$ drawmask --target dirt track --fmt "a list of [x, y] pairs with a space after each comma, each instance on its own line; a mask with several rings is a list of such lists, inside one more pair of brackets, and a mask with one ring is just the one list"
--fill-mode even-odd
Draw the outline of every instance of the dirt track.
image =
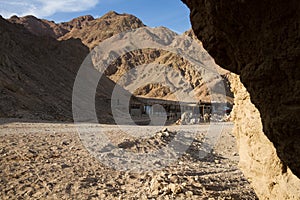
[[[0, 199], [105, 199], [236, 199], [257, 199], [251, 187], [241, 172], [237, 167], [238, 157], [236, 150], [234, 138], [231, 134], [232, 124], [225, 124], [224, 129], [213, 151], [204, 158], [198, 158], [197, 153], [201, 150], [202, 140], [209, 127], [208, 125], [185, 126], [185, 130], [196, 132], [196, 139], [184, 155], [169, 166], [152, 171], [137, 173], [125, 171], [118, 171], [106, 166], [88, 152], [81, 141], [74, 124], [26, 123], [8, 123], [0, 125], [0, 174], [1, 178], [0, 193]], [[97, 125], [81, 124], [92, 131], [103, 130], [112, 139], [112, 143], [128, 151], [136, 152], [138, 151], [157, 150], [160, 145], [164, 145], [167, 141], [159, 134], [155, 134], [156, 127], [148, 128], [149, 132], [153, 131], [152, 140], [147, 140], [143, 131], [143, 138], [129, 137], [121, 133], [117, 127], [112, 125]], [[141, 132], [140, 128], [128, 126], [126, 128], [135, 131], [137, 135]], [[177, 131], [177, 126], [168, 127], [170, 135]], [[126, 147], [127, 142], [131, 142], [130, 148]]]

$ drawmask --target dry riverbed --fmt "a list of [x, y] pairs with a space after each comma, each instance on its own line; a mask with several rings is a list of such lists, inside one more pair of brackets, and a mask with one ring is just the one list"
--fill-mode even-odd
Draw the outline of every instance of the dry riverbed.
[[[100, 162], [95, 156], [91, 155], [83, 143], [74, 124], [44, 123], [22, 123], [1, 123], [0, 128], [0, 199], [212, 199], [257, 199], [256, 195], [241, 171], [237, 168], [238, 158], [235, 141], [232, 132], [232, 124], [228, 123], [224, 124], [223, 130], [214, 148], [203, 158], [198, 156], [204, 144], [203, 139], [210, 125], [201, 125], [181, 126], [186, 130], [195, 132], [195, 138], [189, 149], [179, 158], [168, 166], [163, 167], [150, 171], [124, 171], [116, 170]], [[144, 135], [139, 133], [143, 132], [141, 128], [126, 126], [142, 137], [127, 136], [114, 125], [80, 124], [87, 130], [95, 131], [100, 129], [106, 133], [112, 144], [124, 150], [134, 153], [145, 153], [158, 150], [169, 142], [178, 130], [177, 126], [167, 126], [168, 131], [161, 132], [150, 129], [154, 134], [147, 139]]]

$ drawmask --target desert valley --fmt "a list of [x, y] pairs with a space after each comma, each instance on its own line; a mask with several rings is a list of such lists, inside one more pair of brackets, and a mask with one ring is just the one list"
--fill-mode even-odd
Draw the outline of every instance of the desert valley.
[[[111, 11], [100, 17], [89, 15], [80, 16], [67, 22], [55, 22], [29, 15], [23, 17], [14, 15], [6, 19], [0, 16], [0, 192], [0, 199], [198, 199], [210, 200], [241, 199], [298, 199], [300, 195], [299, 164], [298, 160], [299, 148], [295, 134], [299, 128], [297, 87], [299, 81], [286, 83], [278, 74], [288, 74], [289, 80], [296, 80], [299, 73], [292, 65], [297, 62], [297, 37], [292, 34], [288, 37], [293, 45], [287, 47], [292, 56], [288, 61], [282, 61], [283, 54], [277, 52], [287, 44], [272, 49], [271, 44], [286, 32], [293, 32], [298, 26], [288, 29], [278, 28], [273, 35], [268, 33], [270, 26], [279, 27], [281, 23], [268, 22], [270, 18], [258, 13], [252, 4], [239, 1], [231, 6], [209, 1], [202, 2], [205, 7], [199, 7], [195, 0], [183, 0], [191, 11], [192, 29], [180, 34], [165, 27], [150, 27], [134, 15]], [[273, 93], [279, 94], [286, 90], [290, 100], [284, 96], [277, 102]], [[300, 19], [298, 15], [287, 14], [282, 19]], [[270, 9], [266, 16], [273, 16], [277, 9]], [[261, 37], [256, 37], [259, 28], [265, 29]], [[247, 20], [239, 15], [241, 10], [245, 10]], [[219, 22], [228, 19], [228, 26]], [[278, 85], [282, 84], [290, 86], [283, 89]], [[261, 17], [265, 23], [254, 20]], [[292, 1], [288, 6], [297, 8]], [[252, 23], [250, 28], [243, 25]], [[286, 70], [285, 65], [292, 66]], [[261, 8], [266, 8], [262, 2]], [[282, 131], [287, 132], [285, 137]]]

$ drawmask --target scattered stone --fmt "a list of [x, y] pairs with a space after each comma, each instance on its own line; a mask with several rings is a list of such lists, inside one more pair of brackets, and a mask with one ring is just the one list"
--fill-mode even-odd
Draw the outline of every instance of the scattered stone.
[[[188, 154], [185, 154], [176, 161], [167, 166], [152, 171], [137, 173], [115, 170], [99, 162], [85, 150], [79, 140], [72, 140], [73, 151], [65, 151], [63, 142], [68, 141], [77, 136], [69, 133], [60, 134], [58, 130], [56, 137], [51, 137], [48, 133], [33, 137], [33, 134], [23, 135], [17, 134], [0, 138], [1, 148], [5, 150], [6, 155], [2, 154], [3, 159], [6, 162], [0, 164], [0, 174], [4, 184], [12, 186], [4, 188], [8, 191], [6, 195], [12, 199], [20, 197], [28, 191], [32, 194], [32, 198], [56, 198], [83, 199], [88, 196], [94, 199], [143, 199], [207, 199], [207, 197], [220, 197], [220, 199], [255, 199], [255, 195], [243, 175], [229, 159], [225, 158], [218, 165], [213, 161], [220, 160], [218, 156], [210, 155], [211, 159], [205, 160], [193, 156], [198, 154], [199, 149], [196, 147], [202, 145], [200, 137], [192, 143], [193, 149], [190, 149]], [[155, 136], [150, 138], [130, 140], [137, 142], [129, 149], [123, 151], [136, 150], [135, 147], [157, 150], [164, 145], [163, 138]], [[29, 153], [28, 147], [34, 146], [31, 150], [38, 152], [41, 157], [42, 162], [38, 159], [31, 159], [29, 164], [28, 159], [18, 159], [23, 155], [27, 158], [33, 153]], [[9, 140], [21, 141], [25, 136], [29, 141], [17, 143], [17, 146], [11, 146]], [[163, 161], [158, 158], [156, 164], [160, 163], [163, 167]], [[121, 144], [125, 139], [120, 140], [113, 145]], [[130, 146], [132, 143], [124, 143], [124, 148]], [[145, 159], [143, 163], [146, 167], [149, 163]], [[130, 163], [130, 158], [126, 159], [120, 159]], [[15, 191], [18, 193], [14, 194], [14, 188], [23, 188]], [[170, 136], [175, 132], [167, 130]], [[32, 190], [26, 189], [27, 186], [33, 188]], [[107, 152], [100, 152], [105, 155]], [[232, 145], [230, 142], [226, 145]], [[14, 176], [10, 175], [14, 172]]]
[[170, 135], [169, 132], [165, 131], [163, 133], [162, 131], [162, 136], [167, 137], [171, 136]]
[[168, 186], [169, 188], [173, 194], [177, 194], [181, 192], [182, 192], [182, 190], [181, 186], [177, 184], [172, 183]]
[[173, 175], [169, 177], [168, 177], [171, 182], [173, 183], [177, 183], [178, 181], [178, 177], [174, 175]]
[[192, 197], [193, 196], [193, 192], [191, 191], [186, 191], [185, 194], [187, 197]]
[[61, 165], [62, 169], [63, 169], [71, 167], [71, 166], [64, 163], [64, 164]]
[[66, 145], [66, 146], [70, 144], [70, 142], [68, 141], [64, 141], [63, 140], [62, 145]]
[[35, 150], [31, 149], [30, 149], [28, 151], [33, 154], [35, 155], [39, 153]]

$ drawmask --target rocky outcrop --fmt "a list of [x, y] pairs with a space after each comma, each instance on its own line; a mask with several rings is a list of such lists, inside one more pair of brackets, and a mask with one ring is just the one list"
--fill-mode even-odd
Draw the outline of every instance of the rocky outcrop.
[[260, 199], [299, 199], [300, 195], [300, 180], [293, 174], [289, 168], [286, 168], [277, 155], [274, 146], [266, 136], [263, 131], [263, 128], [259, 111], [251, 102], [250, 96], [243, 84], [241, 82], [239, 76], [232, 73], [229, 77], [231, 83], [231, 87], [235, 97], [234, 102], [235, 106], [231, 114], [232, 118], [235, 122], [234, 132], [237, 140], [240, 158], [239, 166], [250, 181]]
[[[216, 63], [225, 68], [240, 75], [241, 81], [245, 86], [250, 95], [241, 98], [235, 109], [241, 113], [236, 115], [236, 132], [240, 145], [242, 167], [246, 175], [251, 179], [256, 187], [256, 192], [264, 199], [279, 199], [284, 198], [299, 199], [299, 190], [288, 190], [285, 188], [299, 186], [300, 168], [300, 139], [298, 135], [300, 130], [299, 93], [300, 86], [299, 82], [300, 72], [298, 67], [300, 51], [299, 43], [300, 37], [299, 31], [300, 11], [300, 5], [297, 0], [285, 1], [281, 0], [273, 1], [262, 1], [256, 0], [252, 1], [242, 0], [224, 1], [202, 0], [198, 1], [192, 0], [183, 0], [191, 10], [191, 20], [194, 31], [210, 54], [215, 58]], [[242, 164], [244, 159], [247, 164]], [[263, 154], [258, 153], [263, 150]], [[273, 177], [277, 177], [275, 182]], [[266, 187], [270, 189], [264, 191]], [[259, 125], [261, 120], [262, 126]], [[251, 105], [251, 101], [255, 106]]]

